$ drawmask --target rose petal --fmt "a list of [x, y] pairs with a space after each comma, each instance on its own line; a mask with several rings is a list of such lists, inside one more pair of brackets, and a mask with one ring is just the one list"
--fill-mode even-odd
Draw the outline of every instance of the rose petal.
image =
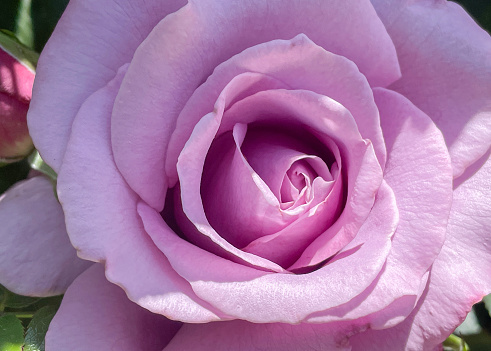
[[18, 183], [0, 197], [0, 261], [0, 283], [12, 291], [22, 295], [41, 296], [48, 296], [62, 294], [77, 276], [85, 270], [91, 263], [78, 258], [74, 249], [70, 243], [66, 232], [63, 211], [55, 196], [53, 185], [48, 179], [40, 176]]
[[181, 326], [181, 323], [169, 320], [162, 316], [154, 314], [129, 301], [121, 288], [109, 282], [105, 279], [103, 265], [96, 264], [85, 272], [70, 286], [65, 295], [59, 310], [50, 324], [46, 339], [46, 349], [52, 351], [110, 350], [127, 351], [141, 350], [150, 351], [159, 351], [169, 343]]
[[388, 31], [396, 46], [402, 72], [402, 78], [390, 87], [407, 97], [417, 106], [431, 117], [442, 131], [449, 149], [455, 177], [461, 175], [466, 168], [486, 153], [491, 144], [491, 66], [491, 42], [489, 34], [480, 28], [470, 16], [458, 5], [449, 1], [422, 1], [410, 2], [399, 0], [372, 0]]
[[[341, 185], [343, 180], [337, 181], [334, 193], [326, 200], [330, 184], [319, 178], [315, 180], [311, 193], [316, 198], [293, 210], [282, 210], [278, 198], [248, 162], [256, 160], [253, 151], [256, 146], [263, 146], [261, 154], [262, 159], [282, 169], [279, 179], [284, 175], [291, 164], [301, 157], [302, 153], [292, 149], [287, 149], [286, 145], [292, 137], [283, 139], [280, 144], [279, 134], [275, 143], [274, 134], [260, 127], [263, 133], [263, 144], [258, 144], [254, 138], [258, 133], [247, 132], [247, 143], [243, 144], [246, 134], [247, 126], [239, 123], [234, 126], [232, 136], [228, 134], [222, 135], [220, 139], [213, 142], [207, 156], [201, 181], [201, 193], [205, 214], [213, 229], [223, 238], [238, 248], [248, 247], [243, 251], [255, 253], [264, 258], [271, 259], [284, 267], [290, 265], [285, 261], [290, 260], [290, 264], [299, 257], [299, 253], [312, 241], [312, 237], [321, 232], [327, 227], [327, 223], [339, 214]], [[196, 243], [196, 235], [184, 231], [186, 237]], [[269, 178], [278, 172], [268, 171], [264, 173]], [[285, 238], [295, 243], [285, 247]], [[274, 240], [271, 236], [281, 235], [283, 239]], [[193, 172], [182, 171], [186, 175], [192, 175]], [[242, 154], [241, 150], [243, 146], [247, 154]], [[320, 202], [328, 202], [318, 207]], [[260, 170], [265, 171], [264, 167], [259, 166]], [[297, 141], [300, 150], [302, 145]], [[326, 169], [324, 162], [319, 160]], [[183, 186], [186, 178], [182, 179]], [[200, 246], [206, 248], [210, 245]], [[248, 146], [252, 142], [254, 146]], [[316, 167], [323, 171], [322, 167]]]
[[114, 100], [125, 72], [125, 66], [109, 84], [89, 97], [82, 106], [73, 123], [72, 132], [58, 180], [58, 193], [65, 212], [67, 226], [70, 237], [81, 257], [96, 261], [105, 261], [108, 279], [123, 287], [131, 300], [152, 311], [181, 321], [202, 322], [219, 319], [208, 307], [197, 298], [186, 281], [176, 274], [166, 259], [147, 236], [136, 211], [137, 197], [124, 181], [115, 166], [110, 147], [110, 115]]
[[[340, 174], [335, 180], [327, 182], [320, 177], [313, 179], [312, 185], [305, 185], [310, 188], [311, 196], [303, 205], [295, 207], [296, 202], [292, 209], [282, 210], [283, 213], [299, 214], [291, 219], [289, 224], [279, 230], [268, 235], [264, 235], [249, 243], [243, 250], [269, 259], [279, 264], [283, 267], [289, 267], [299, 258], [301, 254], [310, 243], [336, 220], [342, 208], [343, 179]], [[269, 155], [264, 151], [265, 145], [255, 142], [254, 147], [258, 146], [258, 159], [255, 163], [255, 158], [248, 153], [247, 158], [250, 162], [260, 166], [258, 172], [263, 171], [266, 175], [274, 172], [265, 172], [264, 168], [274, 164], [281, 163], [281, 156], [277, 154]], [[341, 164], [341, 158], [337, 147], [332, 141], [323, 148], [328, 148], [336, 155], [335, 159]], [[317, 157], [311, 159], [305, 158], [301, 160], [319, 161], [329, 174], [324, 175], [331, 176], [324, 161]], [[322, 167], [316, 167], [322, 172]], [[299, 133], [298, 127], [295, 132]], [[312, 135], [307, 138], [312, 139]]]
[[135, 0], [76, 0], [70, 2], [45, 48], [39, 60], [33, 97], [28, 118], [29, 127], [32, 137], [44, 160], [58, 173], [68, 140], [73, 119], [85, 99], [93, 92], [102, 87], [113, 78], [119, 67], [130, 61], [137, 47], [162, 18], [178, 9], [187, 2], [183, 0]]
[[[247, 265], [270, 271], [282, 272], [283, 270], [280, 266], [266, 259], [241, 251], [220, 236], [209, 223], [206, 217], [201, 199], [201, 179], [206, 155], [217, 133], [225, 108], [237, 99], [257, 91], [257, 85], [263, 88], [265, 84], [272, 87], [278, 85], [275, 79], [266, 78], [261, 74], [246, 73], [235, 77], [224, 90], [217, 102], [215, 111], [205, 116], [196, 126], [185, 148], [181, 154], [177, 166], [181, 176], [180, 186], [181, 190], [182, 209], [187, 218], [200, 233], [208, 243], [207, 248], [214, 252], [210, 246], [216, 246], [220, 250], [231, 254]], [[186, 232], [192, 234], [193, 228]], [[272, 193], [270, 198], [275, 198]]]
[[[161, 21], [136, 51], [115, 106], [115, 117], [113, 124], [113, 146], [116, 162], [123, 175], [133, 189], [147, 202], [158, 210], [162, 209], [168, 180], [162, 176], [165, 172], [166, 153], [168, 142], [180, 112], [197, 87], [202, 84], [218, 65], [247, 48], [276, 39], [289, 39], [303, 32], [323, 48], [352, 60], [373, 86], [385, 86], [397, 79], [400, 74], [394, 47], [374, 9], [368, 0], [322, 1], [275, 0], [271, 1], [253, 0], [245, 2], [238, 0], [222, 1], [213, 0], [209, 1], [193, 1], [177, 12]], [[133, 165], [138, 163], [146, 166], [135, 173]], [[151, 189], [144, 184], [153, 184]]]
[[259, 126], [256, 128], [249, 128], [245, 139], [240, 149], [246, 160], [268, 186], [279, 201], [281, 198], [281, 189], [287, 172], [293, 172], [303, 165], [308, 165], [309, 169], [315, 173], [309, 176], [310, 181], [313, 181], [315, 177], [319, 177], [327, 181], [332, 181], [333, 178], [326, 162], [335, 162], [334, 158], [331, 153], [325, 151], [329, 146], [320, 145], [319, 141], [307, 134], [301, 135], [299, 130], [292, 131], [282, 130], [280, 126], [269, 127], [267, 126]]
[[175, 168], [178, 156], [197, 122], [205, 115], [213, 110], [213, 105], [224, 88], [234, 77], [247, 72], [257, 72], [280, 81], [285, 89], [298, 89], [309, 90], [336, 100], [348, 109], [355, 119], [363, 137], [371, 140], [376, 151], [377, 157], [381, 165], [385, 165], [385, 146], [380, 128], [380, 123], [377, 109], [373, 99], [372, 92], [365, 76], [360, 73], [356, 65], [344, 57], [335, 55], [314, 44], [306, 35], [301, 34], [290, 40], [276, 40], [255, 46], [247, 49], [218, 66], [213, 73], [194, 93], [181, 112], [174, 132], [171, 138], [166, 160], [166, 171], [171, 187], [177, 180], [177, 172]]
[[[374, 94], [380, 113], [383, 132], [388, 149], [388, 159], [384, 178], [394, 191], [400, 218], [397, 230], [392, 240], [392, 246], [384, 271], [375, 286], [365, 292], [362, 298], [350, 302], [352, 309], [341, 317], [346, 318], [357, 318], [371, 313], [380, 312], [367, 319], [374, 329], [383, 328], [401, 321], [411, 312], [426, 283], [427, 272], [439, 252], [445, 238], [446, 227], [452, 199], [452, 171], [446, 146], [440, 131], [426, 115], [398, 93], [376, 87]], [[332, 321], [332, 317], [324, 318], [320, 317], [310, 320], [317, 323]], [[348, 306], [342, 308], [347, 311]]]
[[28, 103], [31, 100], [32, 88], [34, 80], [34, 72], [16, 59], [7, 52], [0, 48], [0, 93], [4, 93], [24, 103]]
[[[354, 236], [368, 214], [373, 204], [374, 198], [382, 177], [380, 166], [374, 154], [373, 146], [362, 139], [358, 131], [352, 116], [343, 106], [329, 98], [307, 91], [272, 90], [257, 93], [234, 104], [226, 113], [220, 125], [219, 133], [228, 130], [234, 123], [270, 122], [297, 128], [304, 126], [316, 137], [325, 143], [332, 139], [339, 148], [346, 169], [347, 185], [347, 204], [344, 209], [339, 220], [316, 239], [304, 252], [290, 269], [295, 269], [320, 263], [334, 254], [347, 244]], [[356, 197], [351, 196], [356, 193]]]
[[[221, 143], [212, 146], [208, 154], [201, 180], [201, 193], [205, 214], [211, 225], [220, 235], [237, 248], [241, 248], [259, 237], [279, 230], [295, 219], [294, 216], [279, 211], [280, 207], [279, 200], [264, 181], [249, 164], [240, 149], [247, 129], [247, 125], [235, 124], [232, 137], [230, 134], [222, 136]], [[185, 182], [183, 178], [181, 188]]]
[[[373, 153], [373, 147], [361, 138], [351, 115], [343, 106], [329, 98], [307, 91], [297, 91], [277, 90], [263, 91], [236, 103], [222, 116], [223, 112], [243, 89], [247, 91], [242, 82], [261, 75], [249, 73], [244, 73], [233, 79], [221, 94], [216, 104], [215, 111], [202, 118], [195, 128], [180, 156], [177, 167], [180, 175], [180, 182], [183, 211], [189, 219], [201, 232], [225, 250], [253, 265], [278, 271], [278, 268], [266, 261], [238, 250], [223, 239], [208, 222], [200, 199], [201, 176], [206, 154], [214, 138], [226, 131], [231, 130], [236, 123], [247, 123], [258, 122], [279, 123], [297, 128], [303, 124], [312, 131], [320, 139], [334, 140], [340, 145], [346, 165], [348, 182], [348, 203], [340, 221], [334, 226], [328, 229], [317, 241], [322, 240], [311, 246], [296, 264], [295, 268], [319, 263], [338, 251], [350, 241], [369, 212], [382, 177], [380, 166]], [[322, 118], [311, 118], [311, 116], [322, 116]], [[351, 196], [356, 192], [357, 197]], [[358, 173], [364, 176], [359, 178]]]
[[169, 260], [175, 270], [190, 283], [195, 293], [231, 318], [238, 318], [257, 323], [271, 323], [275, 322], [298, 323], [305, 319], [309, 314], [346, 303], [364, 291], [378, 275], [384, 264], [391, 245], [390, 239], [397, 226], [397, 209], [392, 191], [386, 184], [382, 183], [378, 199], [370, 215], [361, 227], [357, 236], [343, 258], [329, 264], [311, 273], [299, 275], [263, 272], [228, 260], [201, 249], [178, 237], [165, 223], [157, 212], [144, 203], [139, 203], [138, 210], [147, 232]]
[[454, 191], [453, 203], [448, 223], [446, 241], [433, 265], [428, 286], [416, 309], [404, 322], [390, 329], [378, 331], [368, 331], [352, 339], [353, 345], [361, 350], [403, 349], [408, 350], [433, 350], [462, 322], [474, 303], [480, 301], [482, 297], [491, 291], [491, 261], [490, 257], [491, 239], [489, 233], [491, 229], [491, 204], [488, 190], [491, 186], [491, 162], [489, 159], [480, 170]]
[[204, 351], [254, 350], [285, 351], [326, 350], [351, 350], [347, 337], [347, 333], [335, 325], [325, 324], [321, 325], [303, 324], [299, 325], [277, 324], [254, 324], [241, 321], [210, 323], [202, 325], [194, 325], [188, 324], [183, 326], [164, 350], [165, 351], [197, 350]]

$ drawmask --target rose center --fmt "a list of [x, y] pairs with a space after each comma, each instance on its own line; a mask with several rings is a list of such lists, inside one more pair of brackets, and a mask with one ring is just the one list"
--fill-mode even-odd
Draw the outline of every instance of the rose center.
[[238, 248], [243, 248], [260, 238], [280, 232], [325, 200], [331, 191], [338, 176], [338, 169], [335, 157], [312, 135], [305, 137], [308, 131], [290, 130], [266, 125], [254, 124], [249, 125], [237, 124], [232, 131], [224, 133], [213, 142], [206, 159], [202, 176], [201, 195], [206, 216], [213, 228], [224, 238]]

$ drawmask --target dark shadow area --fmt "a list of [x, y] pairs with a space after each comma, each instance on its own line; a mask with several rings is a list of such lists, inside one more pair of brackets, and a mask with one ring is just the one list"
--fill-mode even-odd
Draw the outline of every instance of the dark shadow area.
[[[65, 9], [69, 1], [70, 0], [31, 0], [31, 13], [34, 36], [34, 45], [33, 49], [38, 52], [41, 52]], [[21, 1], [19, 0], [0, 0], [0, 29], [6, 29], [14, 33], [16, 29], [16, 20]]]
[[22, 161], [18, 162], [7, 165], [0, 168], [0, 194], [1, 194], [18, 181], [27, 178], [30, 168], [30, 167], [26, 159]]
[[18, 7], [20, 0], [2, 0], [0, 6], [0, 29], [6, 29], [12, 31], [15, 29], [15, 20]]
[[491, 1], [487, 0], [461, 0], [457, 1], [453, 1], [458, 3], [464, 7], [472, 16], [477, 22], [489, 32], [491, 33]]
[[32, 0], [31, 12], [34, 37], [34, 48], [37, 52], [41, 52], [43, 48], [50, 36], [63, 12], [68, 4], [68, 0]]

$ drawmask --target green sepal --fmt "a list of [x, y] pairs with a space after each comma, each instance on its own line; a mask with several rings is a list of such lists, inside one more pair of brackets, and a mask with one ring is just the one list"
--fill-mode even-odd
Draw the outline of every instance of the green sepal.
[[469, 347], [463, 339], [453, 334], [451, 334], [443, 343], [443, 350], [446, 351], [470, 351]]
[[15, 36], [12, 32], [5, 30], [0, 30], [0, 48], [7, 52], [34, 73], [36, 68], [37, 63], [39, 58], [39, 54], [34, 51], [21, 43]]

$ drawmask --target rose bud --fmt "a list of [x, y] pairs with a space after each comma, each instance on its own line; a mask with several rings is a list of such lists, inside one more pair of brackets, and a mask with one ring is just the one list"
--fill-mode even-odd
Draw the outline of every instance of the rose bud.
[[27, 50], [7, 34], [0, 32], [0, 164], [18, 161], [28, 155], [33, 149], [33, 144], [28, 131], [26, 116], [31, 98], [32, 88], [35, 74], [33, 67], [25, 58]]

